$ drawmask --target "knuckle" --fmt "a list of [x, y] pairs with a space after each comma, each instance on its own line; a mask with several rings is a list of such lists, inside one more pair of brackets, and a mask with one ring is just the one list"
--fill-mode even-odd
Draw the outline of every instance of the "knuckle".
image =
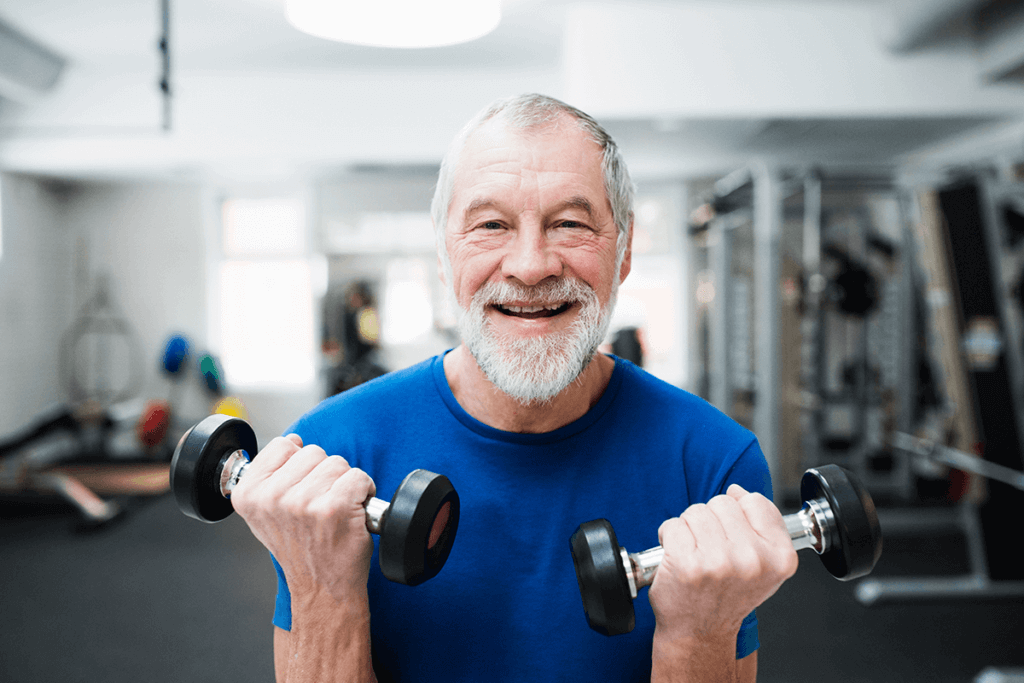
[[316, 522], [321, 523], [326, 523], [332, 520], [337, 515], [337, 508], [328, 501], [322, 499], [318, 499], [309, 503], [306, 510], [306, 514]]
[[744, 549], [737, 552], [734, 561], [737, 575], [744, 581], [752, 581], [762, 575], [763, 571], [763, 563], [761, 558], [756, 552], [751, 549]]
[[355, 481], [362, 481], [369, 482], [372, 480], [365, 471], [357, 467], [350, 467], [346, 462], [346, 472], [350, 478], [351, 478]]
[[697, 503], [690, 506], [684, 511], [680, 517], [684, 519], [699, 520], [709, 513], [707, 504], [702, 503]]
[[327, 455], [326, 452], [320, 449], [326, 459], [330, 461], [334, 465], [342, 468], [346, 470], [351, 468], [350, 464], [347, 459], [342, 456], [337, 454]]
[[346, 470], [342, 476], [343, 478], [347, 478], [349, 483], [353, 488], [365, 493], [371, 491], [375, 491], [375, 486], [371, 477], [363, 470], [357, 467], [356, 468], [348, 467], [346, 462]]
[[328, 474], [336, 478], [343, 476], [350, 468], [346, 460], [340, 456], [327, 456], [318, 466]]
[[741, 503], [744, 507], [753, 511], [764, 512], [770, 508], [771, 510], [778, 511], [775, 505], [767, 498], [762, 494], [758, 492], [753, 492], [741, 499]]
[[717, 509], [737, 504], [736, 501], [731, 497], [725, 494], [719, 494], [710, 499], [706, 505], [712, 509]]
[[270, 448], [271, 447], [286, 450], [297, 451], [300, 447], [291, 440], [282, 436], [275, 436], [268, 444], [266, 448]]
[[301, 447], [298, 452], [302, 454], [306, 458], [313, 460], [321, 460], [327, 458], [327, 454], [320, 446], [313, 444]]
[[717, 553], [707, 555], [704, 565], [704, 573], [711, 578], [718, 580], [725, 578], [733, 573], [733, 568], [732, 564], [724, 554]]
[[682, 523], [681, 518], [673, 517], [662, 522], [658, 529], [658, 536], [659, 542], [663, 545], [667, 544], [671, 545], [675, 535], [674, 533]]

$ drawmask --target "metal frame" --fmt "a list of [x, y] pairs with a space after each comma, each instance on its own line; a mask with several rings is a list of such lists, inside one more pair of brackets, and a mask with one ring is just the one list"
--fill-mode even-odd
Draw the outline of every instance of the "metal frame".
[[[991, 599], [1024, 597], [1024, 581], [994, 581], [990, 578], [977, 506], [970, 502], [963, 502], [957, 508], [953, 526], [961, 529], [967, 541], [970, 573], [960, 576], [952, 576], [873, 578], [864, 579], [855, 587], [855, 597], [862, 605], [871, 606], [890, 603], [942, 599]], [[918, 530], [922, 527], [932, 526], [925, 521], [911, 517], [908, 529]], [[926, 514], [934, 515], [934, 511]]]
[[755, 319], [755, 356], [756, 400], [754, 408], [754, 429], [766, 458], [773, 480], [779, 481], [780, 469], [779, 439], [780, 427], [779, 384], [779, 336], [778, 325], [780, 298], [779, 289], [779, 246], [782, 224], [782, 203], [784, 195], [778, 173], [764, 165], [759, 165], [754, 172], [754, 282], [755, 310], [759, 311]]

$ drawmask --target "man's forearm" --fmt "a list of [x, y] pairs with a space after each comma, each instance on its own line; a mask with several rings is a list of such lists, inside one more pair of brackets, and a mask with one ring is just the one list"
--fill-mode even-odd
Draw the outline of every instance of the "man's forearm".
[[739, 680], [736, 656], [736, 639], [735, 634], [709, 637], [694, 637], [671, 640], [655, 632], [652, 651], [652, 683], [735, 683]]
[[276, 630], [274, 639], [276, 676], [279, 683], [319, 683], [324, 682], [377, 683], [372, 667], [368, 608], [365, 604], [350, 607], [339, 605], [319, 605], [315, 608], [293, 611], [292, 631]]

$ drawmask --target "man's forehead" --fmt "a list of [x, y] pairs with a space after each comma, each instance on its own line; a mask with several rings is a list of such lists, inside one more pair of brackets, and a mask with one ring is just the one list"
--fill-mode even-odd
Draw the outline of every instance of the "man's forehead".
[[486, 121], [469, 134], [464, 146], [464, 152], [506, 144], [524, 145], [542, 150], [550, 146], [553, 139], [573, 146], [582, 153], [601, 154], [602, 150], [600, 146], [586, 130], [582, 128], [577, 120], [567, 114], [562, 114], [558, 117], [529, 126], [517, 125], [498, 115]]
[[506, 176], [510, 179], [533, 172], [561, 172], [587, 176], [590, 181], [603, 188], [602, 149], [570, 116], [562, 116], [555, 120], [527, 128], [513, 126], [499, 118], [489, 120], [476, 129], [467, 139], [455, 169], [453, 191], [457, 194], [473, 181], [474, 174], [483, 171]]

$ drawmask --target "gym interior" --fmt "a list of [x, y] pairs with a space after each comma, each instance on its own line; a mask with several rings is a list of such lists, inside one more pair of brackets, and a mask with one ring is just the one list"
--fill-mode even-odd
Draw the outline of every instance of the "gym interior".
[[758, 609], [760, 681], [1024, 682], [1024, 564], [1017, 553], [1024, 539], [1024, 6], [1020, 0], [505, 0], [491, 5], [491, 23], [440, 46], [418, 41], [432, 22], [421, 21], [409, 43], [362, 43], [285, 15], [298, 0], [0, 0], [0, 559], [3, 569], [0, 681], [270, 681], [275, 577], [266, 551], [237, 516], [209, 525], [185, 516], [169, 475], [176, 447], [191, 427], [213, 414], [244, 419], [264, 445], [320, 400], [457, 345], [456, 316], [441, 284], [429, 209], [440, 161], [452, 137], [476, 111], [498, 97], [533, 91], [552, 95], [593, 115], [617, 139], [637, 187], [632, 262], [603, 348], [707, 400], [756, 433], [772, 472], [776, 504], [789, 516], [801, 509], [804, 472], [834, 463], [851, 472], [869, 494], [884, 542], [869, 574], [845, 582], [803, 550], [798, 573]]

